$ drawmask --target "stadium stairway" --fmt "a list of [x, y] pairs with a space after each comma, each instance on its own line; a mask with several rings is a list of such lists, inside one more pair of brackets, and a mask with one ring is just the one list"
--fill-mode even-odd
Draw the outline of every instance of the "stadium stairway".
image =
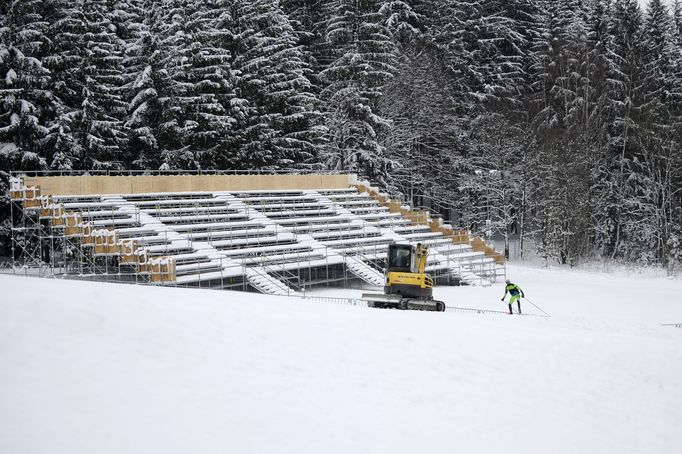
[[346, 265], [349, 271], [362, 280], [374, 286], [384, 286], [385, 280], [384, 275], [361, 260], [351, 257], [346, 261]]

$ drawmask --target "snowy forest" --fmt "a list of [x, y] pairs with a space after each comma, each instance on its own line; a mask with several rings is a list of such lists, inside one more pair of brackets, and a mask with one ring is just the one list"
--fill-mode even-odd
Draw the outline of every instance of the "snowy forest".
[[7, 185], [9, 170], [165, 170], [326, 169], [356, 173], [415, 207], [427, 207], [459, 227], [496, 238], [513, 237], [523, 251], [571, 266], [583, 260], [607, 258], [674, 268], [682, 262], [682, 0], [652, 0], [645, 9], [632, 0], [0, 0], [0, 208], [4, 217], [0, 240], [6, 244], [9, 231]]

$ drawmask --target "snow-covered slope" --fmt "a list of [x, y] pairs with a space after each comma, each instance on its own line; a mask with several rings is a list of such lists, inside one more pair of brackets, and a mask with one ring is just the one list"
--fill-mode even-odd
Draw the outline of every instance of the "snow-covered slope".
[[[243, 293], [145, 287], [0, 276], [0, 453], [320, 453], [534, 453], [677, 453], [682, 445], [682, 329], [659, 325], [663, 322], [682, 322], [682, 282], [587, 275], [511, 267], [510, 272], [535, 303], [554, 315], [550, 318], [378, 310]], [[488, 289], [439, 288], [449, 305], [503, 309], [501, 284]]]

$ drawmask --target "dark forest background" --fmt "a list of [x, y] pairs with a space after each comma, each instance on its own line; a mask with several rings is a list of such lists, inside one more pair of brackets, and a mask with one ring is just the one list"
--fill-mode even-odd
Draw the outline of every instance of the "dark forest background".
[[[416, 207], [428, 207], [460, 227], [518, 239], [522, 248], [569, 265], [588, 258], [612, 258], [673, 268], [682, 261], [682, 1], [652, 0], [644, 11], [635, 0], [307, 0], [0, 0], [0, 190], [5, 214], [8, 170], [332, 169], [357, 173]], [[0, 233], [6, 240], [9, 224], [6, 214]]]

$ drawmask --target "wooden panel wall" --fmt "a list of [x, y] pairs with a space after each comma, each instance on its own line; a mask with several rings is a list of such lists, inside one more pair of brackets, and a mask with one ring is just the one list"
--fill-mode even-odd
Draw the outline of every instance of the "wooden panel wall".
[[43, 195], [131, 194], [165, 192], [191, 192], [212, 191], [267, 190], [340, 189], [349, 188], [351, 179], [349, 174], [329, 175], [180, 175], [158, 176], [65, 176], [43, 177], [24, 177], [25, 186], [40, 186]]

